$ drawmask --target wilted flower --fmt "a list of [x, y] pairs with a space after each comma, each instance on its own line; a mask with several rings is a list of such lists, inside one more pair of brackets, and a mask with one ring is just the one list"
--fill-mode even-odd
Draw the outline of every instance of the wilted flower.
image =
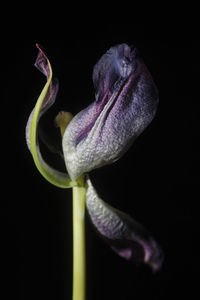
[[[150, 74], [142, 60], [136, 48], [122, 44], [111, 48], [104, 54], [95, 66], [93, 72], [93, 79], [96, 95], [95, 101], [88, 107], [80, 112], [74, 117], [68, 113], [60, 113], [56, 120], [61, 129], [62, 135], [62, 144], [65, 164], [68, 174], [62, 173], [49, 166], [43, 159], [39, 149], [38, 137], [38, 121], [42, 114], [54, 103], [58, 89], [58, 81], [52, 78], [52, 72], [50, 62], [38, 44], [39, 53], [35, 65], [47, 78], [47, 82], [28, 121], [26, 129], [26, 137], [28, 146], [38, 169], [47, 180], [60, 187], [67, 188], [78, 184], [78, 178], [94, 169], [113, 162], [121, 157], [152, 120], [156, 112], [158, 101], [158, 92]], [[126, 259], [149, 264], [155, 272], [160, 268], [163, 258], [162, 252], [156, 241], [140, 224], [124, 213], [110, 206], [100, 199], [87, 174], [87, 181], [86, 206], [91, 220], [96, 229], [110, 245], [115, 252]]]

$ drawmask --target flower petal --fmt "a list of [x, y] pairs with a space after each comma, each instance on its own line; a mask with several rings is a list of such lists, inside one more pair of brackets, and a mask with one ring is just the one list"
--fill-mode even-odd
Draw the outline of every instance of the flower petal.
[[39, 50], [39, 53], [37, 57], [35, 65], [46, 77], [47, 81], [38, 99], [34, 108], [29, 117], [26, 128], [26, 137], [27, 145], [29, 149], [32, 154], [35, 164], [39, 171], [47, 181], [59, 187], [65, 188], [72, 187], [73, 183], [67, 174], [60, 172], [56, 170], [47, 164], [44, 160], [40, 152], [38, 141], [38, 123], [40, 118], [50, 106], [52, 106], [55, 101], [58, 90], [58, 81], [52, 78], [52, 71], [50, 63], [48, 59], [41, 48], [37, 43], [36, 45]]
[[91, 220], [94, 226], [98, 232], [118, 255], [132, 261], [136, 263], [145, 263], [149, 265], [155, 273], [161, 268], [163, 260], [163, 253], [161, 249], [158, 244], [147, 230], [143, 226], [133, 219], [128, 215], [114, 208], [107, 204], [99, 197], [90, 180], [87, 180], [88, 186], [86, 197], [86, 202], [87, 210], [89, 214]]
[[134, 141], [150, 123], [155, 115], [158, 102], [158, 93], [152, 78], [141, 58], [139, 57], [136, 49], [125, 44], [121, 44], [111, 48], [99, 61], [94, 68], [93, 75], [93, 79], [96, 92], [96, 101], [75, 116], [66, 129], [63, 138], [63, 150], [66, 166], [70, 176], [73, 180], [77, 178], [82, 174], [91, 170], [113, 162], [119, 159], [127, 150]]

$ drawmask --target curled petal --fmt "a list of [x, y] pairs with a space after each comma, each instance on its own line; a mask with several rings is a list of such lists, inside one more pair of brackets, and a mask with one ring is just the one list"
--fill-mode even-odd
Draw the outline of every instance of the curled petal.
[[152, 120], [155, 114], [158, 102], [158, 93], [152, 78], [141, 58], [140, 58], [136, 49], [125, 44], [121, 44], [111, 48], [99, 61], [95, 66], [93, 72], [93, 79], [96, 95], [96, 100], [90, 106], [83, 110], [75, 116], [66, 129], [63, 138], [63, 150], [66, 166], [70, 176], [73, 180], [77, 178], [82, 174], [91, 170], [113, 162], [120, 158], [127, 150], [134, 141], [143, 131]]
[[29, 117], [26, 128], [26, 137], [27, 145], [33, 157], [35, 164], [39, 171], [44, 177], [48, 181], [53, 184], [60, 187], [65, 188], [71, 187], [72, 183], [68, 175], [64, 173], [58, 171], [53, 168], [46, 163], [43, 158], [40, 152], [38, 140], [38, 123], [40, 118], [45, 112], [55, 101], [58, 90], [58, 81], [53, 79], [52, 78], [52, 71], [50, 63], [48, 59], [39, 45], [37, 43], [37, 47], [39, 51], [36, 61], [35, 66], [47, 77], [47, 81], [38, 99], [34, 108]]
[[163, 260], [163, 253], [161, 249], [158, 244], [148, 231], [140, 224], [134, 220], [128, 215], [114, 208], [107, 204], [101, 199], [99, 197], [90, 180], [88, 180], [88, 187], [86, 195], [86, 202], [87, 210], [89, 214], [91, 220], [94, 226], [99, 233], [111, 247], [118, 255], [132, 261], [136, 263], [145, 263], [149, 265], [155, 273], [161, 268]]

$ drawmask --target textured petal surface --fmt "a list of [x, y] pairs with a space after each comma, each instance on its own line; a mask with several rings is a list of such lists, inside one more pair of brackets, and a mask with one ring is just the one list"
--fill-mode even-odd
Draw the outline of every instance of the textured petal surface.
[[45, 178], [47, 180], [51, 183], [62, 188], [66, 188], [70, 187], [71, 181], [68, 175], [64, 173], [58, 171], [53, 168], [46, 163], [43, 158], [40, 152], [38, 140], [38, 123], [40, 118], [45, 112], [55, 101], [58, 90], [58, 81], [53, 79], [52, 78], [52, 71], [50, 63], [48, 59], [39, 45], [37, 45], [38, 49], [39, 49], [39, 53], [37, 57], [35, 65], [47, 78], [47, 82], [44, 87], [40, 95], [34, 108], [29, 117], [26, 128], [26, 137], [27, 145], [33, 157], [36, 166], [40, 172]]
[[94, 67], [93, 78], [96, 94], [96, 100], [90, 106], [83, 110], [73, 118], [66, 130], [63, 137], [63, 149], [66, 165], [70, 176], [73, 180], [80, 176], [82, 173], [87, 172], [95, 168], [111, 163], [120, 158], [123, 154], [148, 125], [152, 120], [155, 114], [158, 102], [158, 93], [151, 76], [139, 55], [136, 49], [125, 44], [121, 44], [111, 48], [99, 61]]
[[161, 249], [158, 244], [148, 231], [140, 224], [136, 221], [126, 214], [114, 208], [107, 204], [99, 197], [90, 180], [88, 180], [88, 187], [86, 197], [86, 202], [87, 210], [89, 214], [91, 220], [94, 226], [99, 233], [109, 244], [114, 251], [120, 256], [132, 261], [136, 263], [145, 263], [149, 265], [155, 273], [161, 268], [163, 260], [163, 254]]

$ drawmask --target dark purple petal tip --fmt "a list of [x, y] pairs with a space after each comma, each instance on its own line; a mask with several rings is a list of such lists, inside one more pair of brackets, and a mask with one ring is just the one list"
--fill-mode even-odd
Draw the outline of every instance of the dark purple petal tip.
[[161, 268], [163, 261], [163, 253], [159, 245], [147, 230], [143, 226], [126, 214], [112, 207], [107, 204], [101, 199], [99, 197], [91, 183], [88, 179], [88, 188], [86, 196], [87, 198], [86, 205], [87, 203], [87, 209], [91, 220], [95, 228], [98, 232], [111, 247], [118, 255], [137, 264], [142, 263], [148, 264], [152, 268], [153, 272], [157, 271]]
[[[52, 76], [52, 72], [50, 63], [44, 51], [42, 46], [38, 44], [36, 44], [36, 46], [38, 49], [39, 50], [38, 55], [35, 62], [35, 66], [41, 73], [45, 75], [47, 80], [49, 80], [50, 76]], [[51, 78], [51, 81], [48, 89], [43, 102], [41, 112], [42, 113], [52, 106], [54, 103], [56, 99], [57, 94], [59, 87], [59, 83], [57, 78]]]

